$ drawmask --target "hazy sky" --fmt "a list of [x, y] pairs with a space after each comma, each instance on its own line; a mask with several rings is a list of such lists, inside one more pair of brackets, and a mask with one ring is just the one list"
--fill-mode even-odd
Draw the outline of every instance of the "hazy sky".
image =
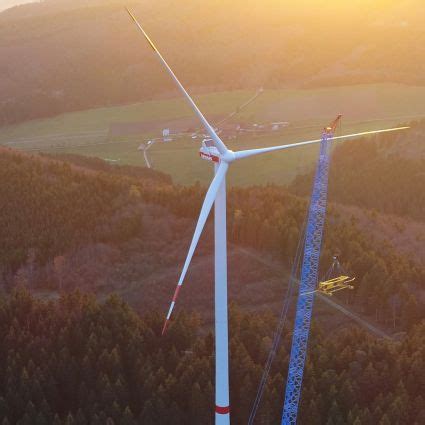
[[0, 0], [0, 11], [2, 11], [13, 6], [26, 3], [34, 2], [40, 0]]

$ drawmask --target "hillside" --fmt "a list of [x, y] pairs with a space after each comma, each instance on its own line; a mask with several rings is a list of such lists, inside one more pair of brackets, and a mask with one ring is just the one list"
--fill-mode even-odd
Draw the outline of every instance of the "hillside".
[[[212, 241], [211, 222], [207, 225], [166, 338], [159, 338], [162, 321], [189, 242], [204, 191], [200, 185], [177, 186], [161, 173], [134, 167], [113, 166], [95, 158], [63, 155], [59, 157], [31, 155], [4, 149], [0, 153], [2, 172], [3, 249], [1, 256], [0, 332], [4, 341], [0, 349], [0, 382], [0, 417], [4, 424], [52, 423], [56, 425], [78, 423], [138, 425], [142, 424], [211, 423], [212, 373]], [[300, 424], [315, 424], [317, 418], [333, 418], [334, 423], [420, 424], [423, 418], [422, 382], [410, 379], [422, 370], [425, 268], [423, 262], [415, 264], [383, 240], [375, 238], [350, 216], [343, 215], [335, 203], [329, 209], [320, 274], [326, 270], [333, 254], [338, 251], [347, 270], [356, 277], [356, 290], [334, 297], [368, 322], [372, 320], [401, 341], [396, 343], [369, 336], [319, 299], [316, 303], [313, 332], [304, 385]], [[267, 353], [307, 208], [307, 201], [290, 193], [285, 188], [271, 185], [230, 189], [228, 211], [229, 257], [229, 297], [232, 302], [230, 327], [231, 381], [234, 423], [245, 424]], [[291, 337], [286, 328], [259, 414], [273, 424], [280, 415]], [[55, 220], [50, 211], [60, 211], [65, 220]], [[116, 292], [127, 304], [110, 293]]]
[[[132, 189], [124, 177], [130, 173], [131, 169], [114, 178], [114, 173], [98, 173], [96, 160], [91, 170], [82, 166], [84, 159], [75, 167], [61, 161], [27, 155], [17, 151], [2, 149], [0, 155], [2, 185], [0, 189], [1, 231], [0, 261], [2, 278], [9, 279], [23, 263], [28, 263], [28, 284], [32, 283], [34, 268], [36, 264], [42, 265], [84, 244], [99, 242], [104, 240], [115, 241], [125, 240], [141, 231], [139, 223], [137, 210], [132, 209]], [[160, 173], [145, 170], [140, 173], [145, 177], [140, 185], [146, 185], [165, 181]], [[102, 171], [108, 170], [106, 163]]]
[[[414, 220], [424, 222], [424, 214], [425, 197], [423, 189], [425, 182], [424, 166], [425, 162], [425, 150], [423, 141], [425, 133], [425, 121], [412, 123], [412, 129], [403, 134], [395, 134], [376, 137], [375, 140], [364, 140], [348, 141], [336, 147], [332, 157], [332, 162], [330, 174], [329, 196], [331, 200], [348, 205], [354, 205], [362, 208], [375, 209], [384, 213], [407, 217]], [[307, 195], [311, 189], [312, 173], [297, 176], [291, 187], [293, 192], [303, 196]]]
[[[159, 307], [165, 311], [182, 263], [204, 192], [200, 185], [186, 187], [174, 185], [162, 174], [145, 169], [111, 166], [97, 159], [64, 156], [55, 159], [5, 151], [1, 153], [3, 166], [2, 204], [3, 216], [3, 243], [0, 260], [2, 268], [2, 288], [7, 291], [19, 284], [28, 287], [44, 297], [55, 297], [63, 291], [70, 291], [77, 288], [94, 293], [102, 299], [114, 290], [140, 312]], [[230, 298], [246, 309], [278, 311], [304, 220], [307, 205], [305, 199], [296, 197], [283, 188], [270, 185], [266, 187], [233, 188], [229, 193], [228, 217], [230, 280]], [[354, 308], [394, 331], [410, 328], [422, 315], [422, 296], [416, 298], [412, 294], [422, 294], [425, 272], [423, 262], [413, 262], [381, 238], [373, 238], [349, 216], [343, 216], [334, 205], [329, 212], [320, 273], [326, 272], [335, 250], [339, 252], [346, 267], [357, 278], [356, 290], [344, 299]], [[182, 292], [182, 307], [198, 309], [206, 321], [211, 320], [212, 244], [212, 229], [208, 225], [188, 276], [189, 290]], [[257, 256], [276, 259], [280, 264], [278, 269], [251, 259]], [[318, 317], [329, 322], [329, 309], [322, 306]], [[66, 218], [59, 221], [57, 210]]]
[[[146, 1], [129, 3], [182, 79], [191, 91], [264, 87], [344, 85], [356, 83], [395, 82], [424, 85], [424, 51], [423, 6], [420, 0], [370, 2], [365, 0], [347, 3], [306, 0], [288, 5], [272, 0], [260, 3], [250, 0], [228, 2], [212, 0], [204, 1], [200, 10], [198, 2], [169, 0], [153, 3]], [[9, 58], [0, 65], [0, 123], [10, 123], [91, 107], [133, 102], [148, 98], [175, 94], [175, 89], [126, 15], [123, 0], [99, 1], [47, 0], [10, 9], [0, 14], [0, 56]]]
[[8, 9], [15, 6], [23, 4], [33, 2], [38, 0], [0, 0], [0, 12], [4, 10]]

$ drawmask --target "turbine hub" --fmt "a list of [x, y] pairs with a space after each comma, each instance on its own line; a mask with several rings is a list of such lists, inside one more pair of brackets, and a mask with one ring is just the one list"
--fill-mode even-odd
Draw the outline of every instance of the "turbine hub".
[[221, 160], [229, 164], [233, 162], [236, 159], [235, 154], [232, 150], [228, 150], [221, 156]]

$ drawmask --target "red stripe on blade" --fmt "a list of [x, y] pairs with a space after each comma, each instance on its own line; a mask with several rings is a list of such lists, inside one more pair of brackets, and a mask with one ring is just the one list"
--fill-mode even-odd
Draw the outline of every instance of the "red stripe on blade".
[[181, 286], [179, 285], [178, 285], [175, 290], [175, 291], [172, 301], [174, 301], [175, 302], [178, 296]]
[[162, 332], [161, 336], [162, 334], [162, 336], [164, 335], [166, 331], [168, 326], [169, 320], [166, 320], [163, 327]]

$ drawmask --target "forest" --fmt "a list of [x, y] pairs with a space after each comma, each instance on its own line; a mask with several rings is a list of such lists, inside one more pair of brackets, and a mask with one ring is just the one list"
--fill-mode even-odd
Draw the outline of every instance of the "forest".
[[[396, 134], [377, 137], [373, 140], [361, 140], [347, 141], [335, 148], [332, 158], [332, 166], [330, 171], [329, 200], [344, 204], [354, 205], [371, 210], [376, 210], [384, 213], [402, 216], [418, 221], [424, 221], [425, 194], [422, 189], [425, 184], [425, 174], [423, 170], [423, 136], [425, 128], [425, 120], [411, 123], [411, 130], [405, 135]], [[290, 188], [293, 193], [306, 197], [311, 189], [312, 173], [297, 176]]]
[[[117, 297], [113, 296], [99, 304], [94, 297], [75, 292], [64, 295], [57, 301], [39, 301], [24, 290], [16, 290], [9, 297], [0, 299], [0, 331], [2, 338], [0, 349], [0, 416], [2, 425], [44, 425], [51, 424], [105, 425], [212, 424], [213, 386], [213, 339], [210, 333], [199, 333], [200, 321], [196, 315], [179, 314], [165, 338], [159, 335], [163, 319], [153, 312], [139, 316]], [[299, 424], [318, 425], [354, 424], [358, 425], [423, 424], [425, 420], [424, 339], [425, 323], [414, 326], [404, 341], [397, 343], [372, 339], [356, 328], [326, 335], [318, 329], [314, 329], [310, 347], [299, 418]], [[232, 306], [230, 316], [231, 402], [233, 423], [245, 425], [271, 341], [274, 319], [269, 315], [246, 313]], [[256, 423], [269, 424], [279, 423], [289, 351], [290, 335], [285, 331], [283, 342], [274, 365]]]
[[[101, 242], [121, 249], [123, 253], [136, 249], [130, 244], [124, 246], [125, 242], [145, 238], [141, 217], [147, 205], [157, 205], [171, 214], [168, 220], [183, 218], [195, 220], [205, 191], [200, 185], [188, 186], [174, 186], [168, 177], [159, 172], [133, 167], [116, 167], [98, 159], [83, 158], [76, 156], [61, 156], [62, 161], [48, 157], [34, 157], [5, 150], [0, 156], [2, 179], [1, 195], [3, 244], [0, 249], [0, 262], [4, 284], [9, 287], [18, 281], [31, 282], [31, 286], [44, 286], [55, 278], [56, 271], [73, 251], [91, 243]], [[365, 233], [354, 219], [340, 214], [337, 205], [331, 205], [325, 230], [325, 244], [322, 253], [322, 274], [326, 271], [334, 253], [339, 253], [346, 269], [356, 277], [356, 289], [350, 296], [350, 303], [357, 304], [364, 312], [397, 329], [409, 328], [424, 316], [423, 300], [416, 296], [424, 290], [425, 278], [425, 267], [400, 254], [394, 247]], [[230, 241], [237, 245], [249, 247], [285, 260], [290, 268], [302, 232], [307, 206], [307, 199], [296, 196], [283, 187], [271, 185], [264, 187], [234, 188], [229, 191], [228, 230]], [[359, 150], [358, 145], [347, 153], [351, 159], [354, 151]], [[376, 181], [376, 185], [370, 184], [369, 188], [372, 192], [381, 182]], [[42, 274], [37, 272], [37, 265], [44, 266]], [[143, 250], [156, 250], [145, 243]], [[169, 245], [177, 236], [170, 233]], [[416, 172], [410, 166], [405, 172]], [[337, 162], [340, 154], [337, 149], [335, 156]], [[68, 289], [74, 289], [71, 281]]]
[[[43, 263], [52, 258], [55, 254], [93, 239], [123, 237], [137, 233], [137, 220], [133, 217], [133, 227], [130, 219], [120, 221], [120, 225], [115, 230], [115, 234], [105, 233], [105, 222], [114, 220], [114, 216], [121, 213], [115, 207], [122, 194], [122, 190], [118, 183], [101, 177], [94, 179], [82, 172], [77, 172], [65, 163], [61, 163], [39, 159], [35, 160], [19, 153], [5, 150], [0, 155], [1, 168], [0, 175], [3, 180], [0, 190], [1, 204], [1, 263], [4, 273], [14, 272], [18, 266], [28, 259], [36, 263]], [[126, 203], [125, 197], [119, 204], [125, 209]]]
[[[0, 260], [3, 284], [9, 288], [20, 282], [33, 287], [54, 287], [57, 281], [66, 282], [62, 270], [68, 257], [72, 257], [74, 252], [89, 244], [102, 243], [120, 250], [120, 257], [126, 257], [136, 249], [153, 255], [156, 248], [161, 251], [176, 242], [177, 234], [171, 232], [167, 238], [164, 233], [165, 246], [156, 246], [153, 238], [139, 246], [131, 243], [148, 237], [146, 226], [150, 226], [149, 218], [143, 225], [142, 214], [148, 205], [155, 205], [169, 212], [168, 223], [181, 218], [190, 219], [188, 225], [196, 218], [204, 193], [202, 186], [175, 186], [164, 174], [149, 170], [139, 171], [134, 167], [118, 167], [106, 164], [101, 160], [62, 155], [62, 161], [45, 156], [35, 157], [6, 150], [0, 156], [2, 174], [1, 203], [3, 225], [1, 229], [3, 243], [0, 249]], [[331, 205], [325, 231], [325, 243], [322, 252], [321, 275], [328, 269], [333, 254], [338, 251], [346, 269], [356, 277], [356, 288], [349, 296], [348, 301], [379, 322], [398, 330], [409, 329], [424, 316], [423, 299], [417, 296], [425, 289], [425, 267], [400, 254], [394, 247], [365, 233], [353, 218], [340, 215], [337, 206]], [[287, 266], [291, 266], [304, 224], [307, 207], [306, 199], [294, 195], [283, 187], [270, 185], [265, 187], [234, 188], [229, 191], [228, 230], [230, 242], [242, 247], [246, 246], [284, 260]], [[83, 281], [93, 279], [94, 265], [84, 259], [87, 269]], [[151, 295], [153, 301], [167, 293], [166, 288], [161, 288]], [[69, 291], [80, 286], [81, 282], [68, 280], [66, 286]], [[159, 256], [154, 259], [158, 271], [166, 260]], [[77, 256], [77, 264], [70, 262], [74, 270], [82, 260]]]

